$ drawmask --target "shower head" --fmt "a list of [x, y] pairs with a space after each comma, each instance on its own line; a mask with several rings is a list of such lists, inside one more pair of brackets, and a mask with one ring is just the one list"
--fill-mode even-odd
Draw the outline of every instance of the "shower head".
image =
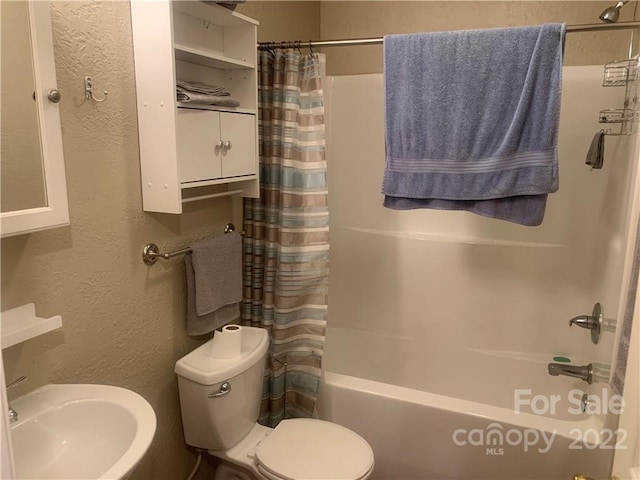
[[609, 7], [603, 11], [599, 17], [602, 22], [609, 23], [614, 23], [618, 21], [620, 14], [620, 9], [630, 0], [620, 0], [613, 6]]

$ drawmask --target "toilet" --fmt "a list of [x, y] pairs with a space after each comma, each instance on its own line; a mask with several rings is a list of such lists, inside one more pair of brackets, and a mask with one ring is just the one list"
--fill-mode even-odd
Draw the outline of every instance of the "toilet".
[[340, 425], [316, 419], [290, 419], [281, 421], [275, 429], [257, 424], [260, 406], [265, 363], [269, 342], [267, 330], [241, 326], [240, 353], [232, 358], [217, 358], [213, 339], [178, 360], [174, 369], [177, 375], [184, 434], [187, 445], [203, 449], [223, 461], [216, 471], [215, 480], [308, 480], [366, 480], [371, 474], [375, 463], [372, 448], [361, 436]]

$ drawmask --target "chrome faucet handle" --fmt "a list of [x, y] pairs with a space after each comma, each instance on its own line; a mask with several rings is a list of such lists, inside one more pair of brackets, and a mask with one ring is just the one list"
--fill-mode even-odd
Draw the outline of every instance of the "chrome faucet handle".
[[602, 320], [603, 318], [602, 311], [600, 303], [596, 303], [593, 308], [592, 315], [580, 315], [573, 318], [569, 321], [569, 326], [576, 325], [582, 328], [590, 330], [592, 343], [597, 344], [600, 338]]
[[18, 421], [18, 414], [13, 408], [9, 407], [9, 412], [8, 410], [9, 416], [10, 424], [12, 424]]
[[[10, 406], [9, 405], [8, 412], [8, 413], [10, 424], [12, 424], [18, 421], [18, 413]], [[7, 390], [18, 385], [27, 379], [27, 377], [26, 376], [22, 376], [6, 385]]]
[[596, 317], [586, 315], [582, 315], [572, 318], [569, 322], [569, 326], [576, 325], [582, 328], [591, 330], [597, 328], [599, 324], [599, 319]]

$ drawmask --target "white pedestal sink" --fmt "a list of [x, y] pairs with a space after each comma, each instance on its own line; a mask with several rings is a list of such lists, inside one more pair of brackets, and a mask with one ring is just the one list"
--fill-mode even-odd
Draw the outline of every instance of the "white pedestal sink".
[[83, 479], [124, 479], [130, 474], [146, 452], [153, 438], [156, 427], [156, 417], [152, 408], [146, 400], [134, 392], [114, 386], [74, 384], [59, 385], [53, 384], [38, 389], [11, 402], [11, 407], [18, 413], [18, 421], [10, 425], [16, 479]]

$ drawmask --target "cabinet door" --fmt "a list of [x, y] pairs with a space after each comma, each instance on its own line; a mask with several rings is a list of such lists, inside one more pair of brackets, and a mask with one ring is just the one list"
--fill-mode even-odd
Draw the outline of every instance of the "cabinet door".
[[228, 113], [224, 112], [220, 114], [221, 116], [221, 139], [224, 145], [222, 157], [222, 177], [232, 177], [256, 174], [256, 136], [255, 115], [249, 114]]
[[180, 183], [216, 179], [222, 176], [221, 158], [222, 150], [219, 145], [220, 139], [220, 112], [202, 110], [179, 108], [177, 112], [177, 141], [178, 157], [180, 165]]

